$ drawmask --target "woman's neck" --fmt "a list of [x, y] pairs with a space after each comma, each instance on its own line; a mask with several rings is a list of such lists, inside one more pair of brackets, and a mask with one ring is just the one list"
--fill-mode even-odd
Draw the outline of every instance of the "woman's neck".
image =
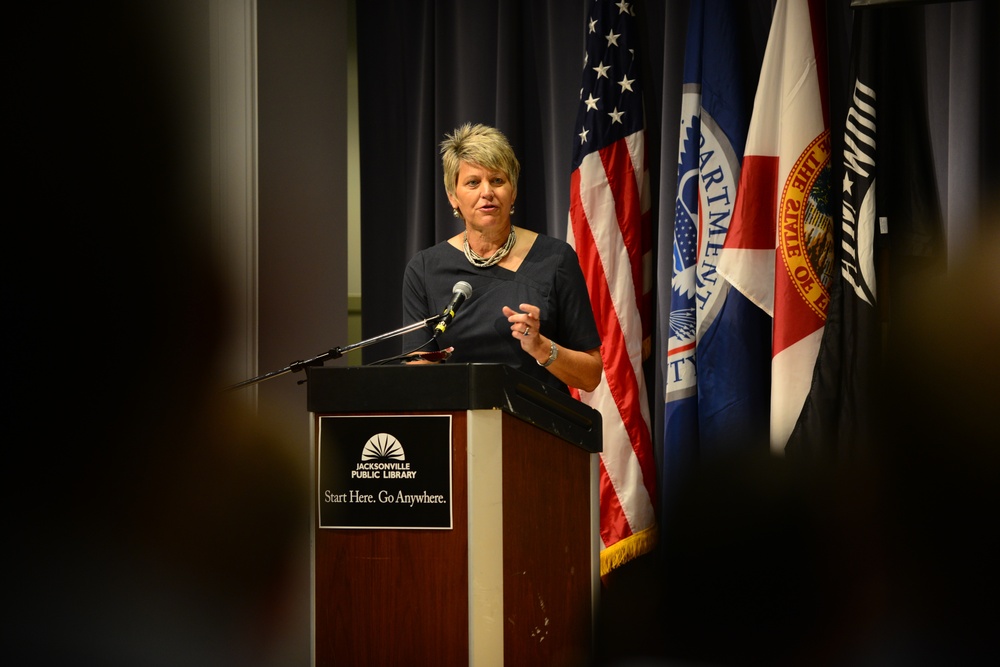
[[506, 244], [514, 226], [508, 224], [505, 228], [485, 231], [466, 229], [466, 237], [470, 248], [479, 255], [485, 258], [492, 256], [495, 252]]

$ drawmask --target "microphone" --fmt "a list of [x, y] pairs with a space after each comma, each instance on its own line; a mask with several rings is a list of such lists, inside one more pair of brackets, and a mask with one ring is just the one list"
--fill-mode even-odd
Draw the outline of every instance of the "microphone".
[[468, 282], [460, 281], [453, 286], [453, 293], [451, 301], [442, 314], [441, 318], [435, 327], [434, 332], [434, 338], [443, 333], [454, 318], [456, 312], [459, 307], [472, 293], [472, 287]]

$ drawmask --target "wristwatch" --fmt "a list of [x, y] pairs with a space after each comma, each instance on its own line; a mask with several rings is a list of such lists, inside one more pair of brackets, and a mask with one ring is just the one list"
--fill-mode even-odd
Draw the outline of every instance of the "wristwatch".
[[556, 359], [558, 355], [558, 348], [555, 342], [550, 340], [550, 353], [548, 359], [544, 363], [535, 361], [542, 367], [546, 368], [550, 366]]

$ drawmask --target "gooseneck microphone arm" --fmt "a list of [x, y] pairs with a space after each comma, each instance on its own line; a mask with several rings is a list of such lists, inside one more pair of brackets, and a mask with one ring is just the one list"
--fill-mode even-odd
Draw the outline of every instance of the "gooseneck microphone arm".
[[311, 366], [319, 366], [331, 359], [336, 359], [351, 351], [428, 326], [432, 323], [441, 319], [442, 315], [434, 315], [422, 320], [389, 332], [355, 343], [346, 346], [333, 348], [326, 352], [306, 360], [296, 361], [279, 370], [269, 372], [243, 381], [227, 387], [225, 391], [230, 391], [256, 384], [265, 380], [281, 376], [291, 372], [297, 372]]

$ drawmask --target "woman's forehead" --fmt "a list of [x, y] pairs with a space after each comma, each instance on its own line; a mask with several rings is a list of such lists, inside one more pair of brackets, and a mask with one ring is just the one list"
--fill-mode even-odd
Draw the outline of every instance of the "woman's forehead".
[[459, 168], [459, 174], [479, 173], [489, 175], [497, 175], [506, 176], [505, 172], [501, 169], [491, 168], [473, 162], [461, 161]]

